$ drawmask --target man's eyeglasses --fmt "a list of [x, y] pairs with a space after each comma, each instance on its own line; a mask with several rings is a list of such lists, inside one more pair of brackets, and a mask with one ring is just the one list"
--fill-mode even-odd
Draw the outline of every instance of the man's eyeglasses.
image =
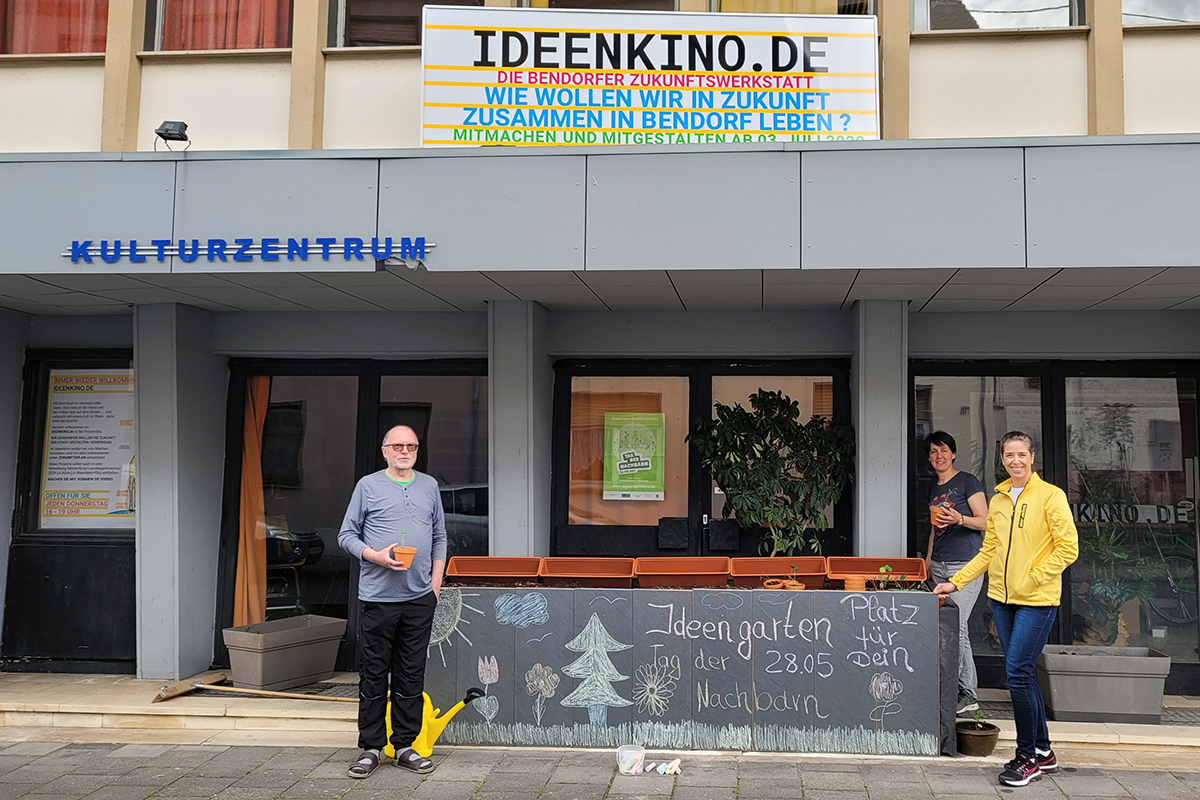
[[394, 452], [416, 451], [420, 445], [413, 443], [414, 444], [401, 443], [399, 444], [387, 444], [383, 445], [383, 449], [390, 449]]

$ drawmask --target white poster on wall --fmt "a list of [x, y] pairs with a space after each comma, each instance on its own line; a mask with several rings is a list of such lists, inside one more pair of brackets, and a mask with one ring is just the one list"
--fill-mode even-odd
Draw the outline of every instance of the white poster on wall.
[[99, 370], [52, 370], [50, 376], [40, 500], [40, 527], [53, 529], [74, 528], [133, 528], [135, 521], [134, 486], [135, 482], [134, 377], [131, 369], [103, 369]]
[[876, 18], [871, 16], [610, 11], [428, 5], [424, 7], [422, 144], [438, 146], [473, 145], [686, 144], [740, 142], [783, 142], [879, 138]]

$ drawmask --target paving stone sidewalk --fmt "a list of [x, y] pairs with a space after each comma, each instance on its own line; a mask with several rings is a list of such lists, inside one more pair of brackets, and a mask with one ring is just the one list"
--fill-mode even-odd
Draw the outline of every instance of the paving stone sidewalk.
[[1120, 798], [1144, 800], [1200, 798], [1200, 772], [1182, 772], [1070, 767], [1019, 790], [996, 783], [998, 765], [955, 759], [915, 759], [862, 762], [853, 759], [683, 754], [684, 772], [675, 778], [655, 775], [633, 777], [616, 774], [614, 754], [600, 751], [544, 751], [462, 748], [435, 753], [438, 769], [424, 777], [385, 764], [366, 780], [349, 780], [344, 772], [357, 751], [328, 748], [20, 743], [0, 743], [0, 800], [15, 798], [71, 800], [144, 800], [148, 798], [218, 798], [222, 800], [273, 800], [277, 798], [348, 798], [354, 800], [635, 800], [642, 797], [681, 800], [901, 800], [951, 798]]

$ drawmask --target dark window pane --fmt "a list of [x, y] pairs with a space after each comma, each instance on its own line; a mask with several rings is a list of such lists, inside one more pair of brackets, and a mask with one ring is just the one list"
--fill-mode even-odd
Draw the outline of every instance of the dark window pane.
[[[346, 0], [343, 24], [342, 46], [351, 47], [417, 45], [421, 43], [421, 30], [422, 10], [425, 3], [421, 0]], [[483, 6], [483, 0], [438, 0], [438, 5]]]
[[[439, 482], [446, 523], [449, 555], [489, 555], [488, 516], [488, 435], [487, 378], [471, 376], [383, 376], [381, 380], [379, 429], [377, 441], [382, 442], [385, 432], [396, 424], [409, 425], [417, 434], [420, 444], [416, 469], [433, 477]], [[377, 450], [377, 468], [384, 468], [381, 451]]]

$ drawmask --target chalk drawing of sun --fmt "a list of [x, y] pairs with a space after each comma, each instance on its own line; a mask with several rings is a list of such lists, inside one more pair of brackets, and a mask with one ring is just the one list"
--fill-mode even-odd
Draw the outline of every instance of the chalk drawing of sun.
[[469, 610], [484, 617], [484, 612], [466, 603], [463, 598], [472, 597], [479, 597], [479, 593], [465, 594], [461, 589], [444, 586], [441, 591], [433, 618], [431, 634], [427, 657], [431, 654], [433, 647], [437, 647], [444, 667], [446, 666], [443, 645], [453, 647], [452, 637], [455, 633], [469, 645], [473, 644], [461, 629], [460, 625], [470, 625], [470, 620], [463, 618], [463, 610]]

